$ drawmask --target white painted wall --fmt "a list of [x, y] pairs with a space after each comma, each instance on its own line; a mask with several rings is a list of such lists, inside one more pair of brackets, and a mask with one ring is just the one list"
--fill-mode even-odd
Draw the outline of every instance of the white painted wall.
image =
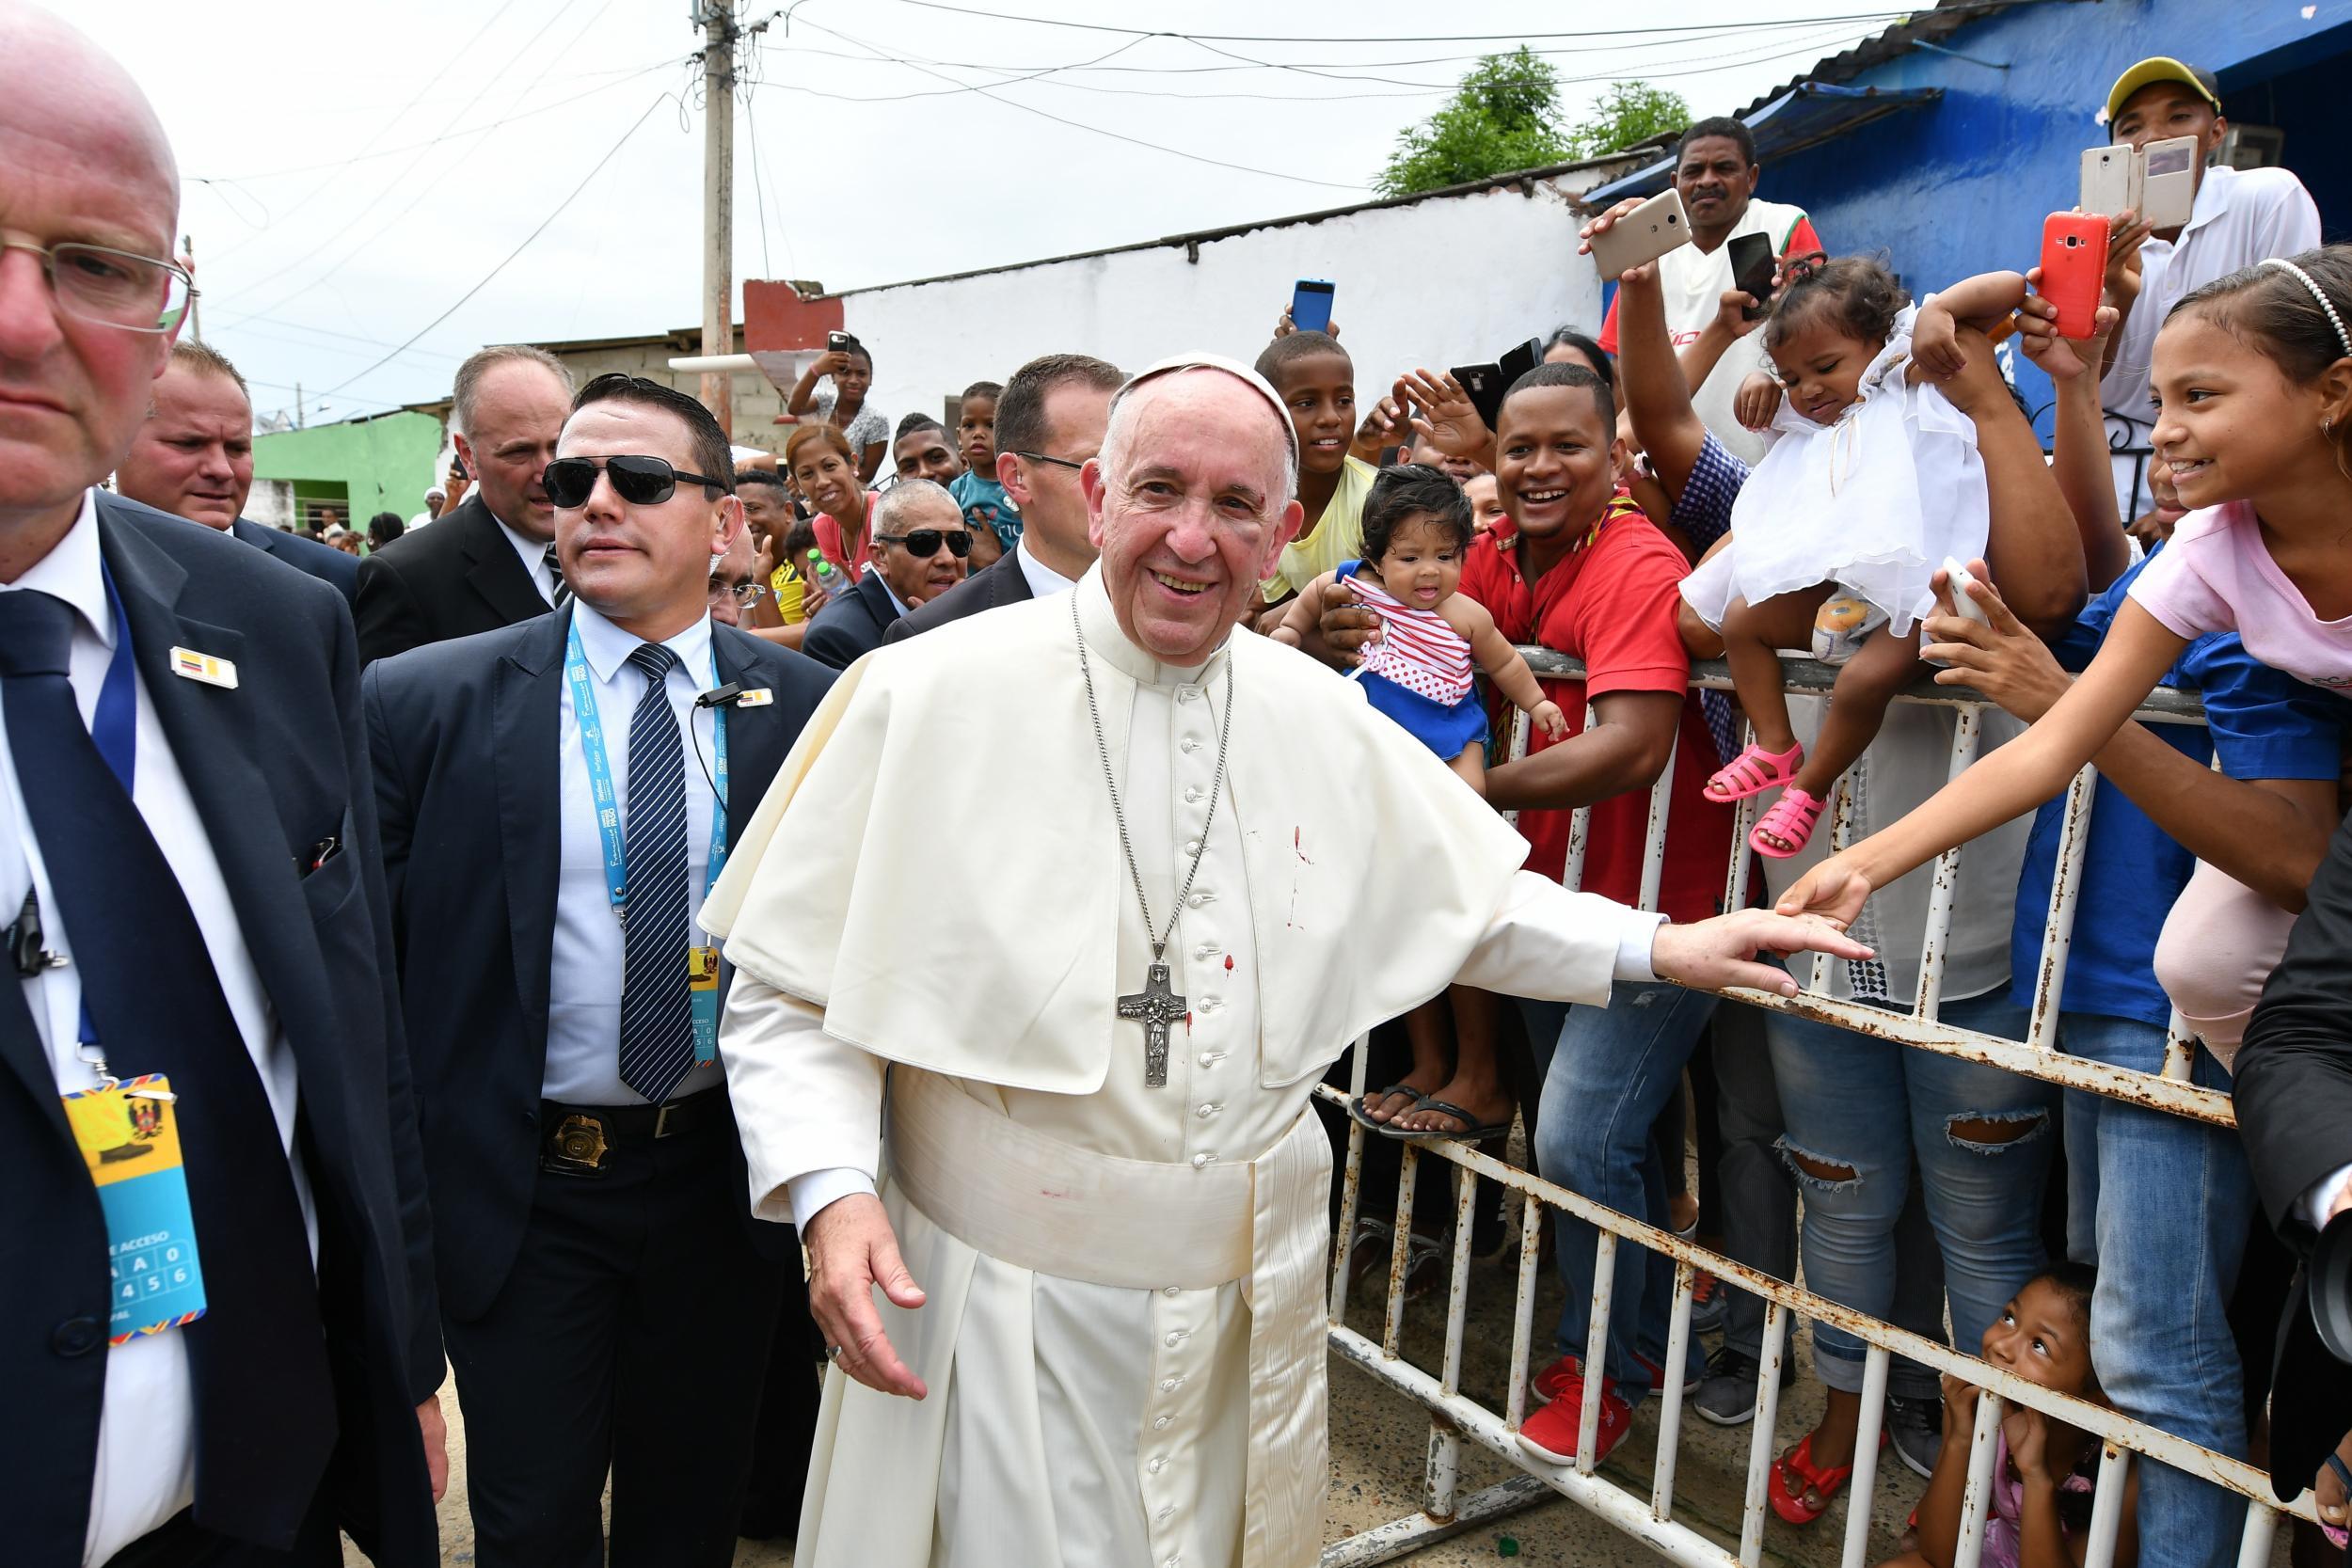
[[896, 420], [914, 408], [936, 415], [943, 401], [977, 379], [1004, 380], [1026, 359], [1056, 351], [1093, 354], [1131, 372], [1178, 352], [1214, 351], [1248, 362], [1264, 347], [1298, 277], [1328, 278], [1337, 285], [1333, 316], [1356, 364], [1359, 404], [1369, 404], [1403, 369], [1491, 362], [1509, 345], [1567, 323], [1596, 333], [1601, 321], [1600, 287], [1590, 259], [1576, 253], [1579, 217], [1569, 199], [1613, 171], [1599, 167], [1536, 182], [1531, 197], [1511, 186], [1263, 229], [1200, 245], [1195, 261], [1183, 243], [992, 272], [963, 278], [851, 291], [844, 294], [847, 328], [870, 347], [877, 365], [870, 404]]

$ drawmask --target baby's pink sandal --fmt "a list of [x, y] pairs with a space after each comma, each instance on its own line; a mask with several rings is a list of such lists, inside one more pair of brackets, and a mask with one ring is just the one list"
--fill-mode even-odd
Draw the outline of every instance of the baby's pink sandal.
[[1708, 800], [1726, 804], [1791, 782], [1804, 756], [1802, 744], [1794, 745], [1783, 753], [1772, 753], [1751, 742], [1736, 757], [1709, 778], [1703, 791]]
[[[1791, 858], [1804, 850], [1826, 803], [1791, 784], [1763, 816], [1750, 835], [1750, 845], [1758, 852], [1770, 858]], [[1780, 839], [1786, 847], [1773, 844], [1765, 836], [1769, 833]]]

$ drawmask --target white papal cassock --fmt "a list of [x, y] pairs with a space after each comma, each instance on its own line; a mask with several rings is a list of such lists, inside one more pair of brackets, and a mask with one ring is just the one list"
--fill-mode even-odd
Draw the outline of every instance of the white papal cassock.
[[[1097, 570], [1064, 596], [975, 616], [866, 658], [847, 673], [804, 732], [703, 916], [738, 969], [720, 1041], [758, 1213], [788, 1220], [792, 1200], [876, 1180], [925, 1306], [881, 1312], [892, 1343], [930, 1389], [921, 1402], [879, 1394], [830, 1371], [795, 1560], [801, 1568], [1303, 1567], [1318, 1555], [1326, 1476], [1325, 1319], [1330, 1146], [1306, 1103], [1317, 1076], [1359, 1033], [1461, 980], [1515, 994], [1598, 1004], [1615, 977], [1645, 978], [1655, 919], [1517, 870], [1526, 846], [1437, 759], [1304, 655], [1244, 632], [1201, 668], [1164, 667], [1122, 637]], [[1154, 919], [1164, 922], [1202, 832], [1207, 845], [1167, 954], [1190, 1018], [1175, 1026], [1166, 1085], [1146, 1086], [1143, 1025], [1117, 1017], [1117, 997], [1141, 990], [1151, 951], [1120, 848], [1081, 679], [1073, 607], [1087, 641], [1107, 745]], [[1233, 708], [1223, 797], [1210, 815], [1230, 657]]]

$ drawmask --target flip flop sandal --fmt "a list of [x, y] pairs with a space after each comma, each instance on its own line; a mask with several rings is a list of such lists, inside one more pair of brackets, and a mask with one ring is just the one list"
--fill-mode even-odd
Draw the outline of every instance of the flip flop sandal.
[[[1851, 1462], [1843, 1466], [1817, 1467], [1812, 1461], [1810, 1433], [1796, 1447], [1772, 1464], [1767, 1493], [1773, 1510], [1782, 1519], [1793, 1525], [1809, 1525], [1825, 1513], [1836, 1496], [1850, 1478], [1853, 1467]], [[1880, 1448], [1886, 1448], [1888, 1436], [1882, 1431]], [[1817, 1508], [1808, 1499], [1808, 1494], [1821, 1500]]]
[[1412, 1096], [1416, 1102], [1398, 1115], [1417, 1109], [1425, 1097], [1419, 1091], [1405, 1084], [1395, 1084], [1373, 1093], [1354, 1098], [1346, 1103], [1346, 1110], [1351, 1118], [1374, 1132], [1386, 1133], [1391, 1123], [1374, 1119], [1367, 1109], [1367, 1101], [1374, 1099], [1385, 1100], [1398, 1094]]
[[1433, 1129], [1412, 1130], [1399, 1128], [1392, 1123], [1379, 1129], [1383, 1135], [1400, 1141], [1455, 1140], [1475, 1145], [1508, 1136], [1512, 1125], [1510, 1120], [1481, 1125], [1472, 1115], [1460, 1107], [1424, 1095], [1411, 1110], [1434, 1112], [1453, 1117], [1467, 1127], [1468, 1131], [1453, 1132]]
[[1719, 803], [1729, 803], [1791, 782], [1804, 756], [1801, 743], [1781, 753], [1771, 753], [1753, 742], [1709, 778], [1703, 792], [1707, 800]]
[[[1750, 846], [1757, 852], [1770, 858], [1788, 859], [1803, 852], [1827, 803], [1791, 785], [1762, 817], [1749, 836]], [[1767, 837], [1768, 833], [1780, 839], [1787, 847], [1774, 844]]]
[[[2352, 1469], [2339, 1453], [2330, 1452], [2326, 1461], [2328, 1467], [2334, 1472], [2346, 1488], [2348, 1495], [2352, 1495]], [[2341, 1549], [2352, 1542], [2352, 1531], [2342, 1526], [2323, 1524], [2320, 1528], [2332, 1544]]]

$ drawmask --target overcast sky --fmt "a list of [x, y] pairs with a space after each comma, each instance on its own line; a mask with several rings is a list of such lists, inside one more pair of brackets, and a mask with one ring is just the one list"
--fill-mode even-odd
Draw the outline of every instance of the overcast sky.
[[[1360, 201], [1401, 129], [1435, 110], [1477, 55], [1527, 40], [1559, 67], [1571, 124], [1612, 79], [1647, 78], [1683, 93], [1698, 115], [1732, 111], [1888, 23], [1871, 6], [1684, 0], [1622, 9], [1645, 31], [1536, 37], [1617, 7], [1507, 0], [1464, 6], [1385, 0], [1270, 5], [1262, 0], [997, 0], [1013, 11], [968, 15], [902, 0], [803, 0], [762, 35], [737, 119], [735, 276], [742, 277], [799, 277], [843, 289], [999, 264]], [[203, 332], [253, 380], [257, 412], [292, 407], [297, 382], [314, 422], [446, 394], [456, 360], [482, 342], [628, 335], [700, 322], [703, 124], [685, 0], [110, 0], [66, 8], [143, 82], [174, 140], [185, 183], [181, 225], [197, 248]], [[1018, 18], [1184, 30], [1193, 38], [1149, 37]], [[1447, 25], [1491, 37], [1425, 40]], [[1279, 34], [1279, 42], [1199, 36]]]

